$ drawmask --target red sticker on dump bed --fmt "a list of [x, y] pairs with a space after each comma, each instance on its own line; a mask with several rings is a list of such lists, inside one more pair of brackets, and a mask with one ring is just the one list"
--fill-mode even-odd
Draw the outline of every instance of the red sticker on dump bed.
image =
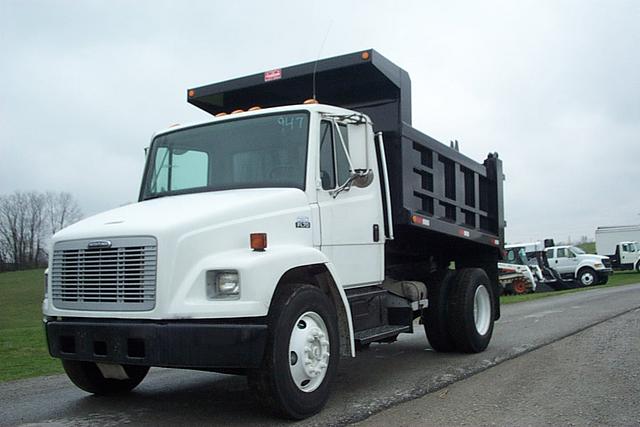
[[266, 82], [276, 80], [281, 78], [282, 74], [281, 69], [273, 69], [275, 70], [268, 71], [264, 73], [264, 81]]

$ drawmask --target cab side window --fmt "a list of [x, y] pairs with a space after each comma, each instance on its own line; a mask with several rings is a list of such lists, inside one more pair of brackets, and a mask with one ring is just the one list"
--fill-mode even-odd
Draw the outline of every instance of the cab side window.
[[557, 257], [560, 258], [564, 258], [568, 257], [567, 253], [566, 248], [561, 248], [557, 249]]
[[548, 259], [553, 258], [554, 258], [554, 251], [553, 249], [550, 249], [546, 250], [546, 255]]
[[[331, 190], [347, 181], [350, 175], [350, 168], [344, 146], [348, 149], [348, 133], [346, 125], [340, 124], [337, 127], [338, 131], [331, 121], [323, 120], [320, 126], [320, 171], [322, 186], [323, 190]], [[339, 136], [337, 132], [340, 132]]]
[[320, 171], [322, 186], [323, 190], [330, 190], [335, 188], [334, 148], [332, 126], [330, 122], [322, 120], [320, 127]]
[[[336, 160], [336, 165], [338, 181], [338, 185], [341, 185], [346, 182], [350, 175], [350, 171], [349, 164], [342, 142], [344, 141], [344, 145], [348, 151], [349, 146], [348, 141], [348, 136], [347, 125], [339, 124], [337, 128], [340, 134], [335, 137], [336, 142], [335, 146]], [[343, 138], [340, 140], [340, 135]]]

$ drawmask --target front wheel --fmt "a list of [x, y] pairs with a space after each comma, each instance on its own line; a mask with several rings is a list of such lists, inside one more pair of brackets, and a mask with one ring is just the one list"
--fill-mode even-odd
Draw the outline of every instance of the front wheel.
[[303, 419], [320, 411], [328, 399], [331, 383], [336, 374], [339, 357], [339, 340], [336, 310], [327, 296], [319, 288], [306, 284], [291, 286], [279, 292], [272, 302], [273, 311], [269, 316], [269, 338], [263, 363], [260, 369], [249, 373], [248, 378], [250, 386], [256, 393], [258, 400], [278, 415], [293, 419]]
[[466, 353], [477, 353], [485, 350], [490, 342], [494, 326], [495, 310], [490, 282], [487, 275], [481, 268], [465, 268], [458, 272], [450, 297], [450, 302], [448, 319], [451, 336], [457, 350]]
[[519, 279], [514, 280], [512, 287], [513, 293], [517, 295], [522, 295], [527, 293], [528, 291], [528, 285], [527, 287], [528, 282], [524, 279], [519, 278]]
[[79, 388], [90, 393], [101, 395], [108, 395], [128, 392], [137, 386], [145, 377], [149, 370], [148, 366], [122, 365], [122, 367], [129, 378], [125, 379], [119, 379], [105, 378], [96, 363], [91, 362], [68, 360], [62, 360], [62, 364], [65, 371], [70, 380]]
[[590, 286], [596, 283], [596, 274], [594, 270], [590, 268], [584, 268], [579, 272], [578, 277], [579, 284], [584, 287], [589, 286]]

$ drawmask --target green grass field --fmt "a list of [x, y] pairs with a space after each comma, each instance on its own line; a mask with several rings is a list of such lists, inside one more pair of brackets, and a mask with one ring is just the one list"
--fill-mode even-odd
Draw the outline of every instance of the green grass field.
[[[19, 272], [0, 273], [0, 381], [4, 381], [37, 376], [55, 374], [63, 372], [59, 361], [50, 357], [47, 351], [42, 324], [41, 304], [43, 289], [43, 270], [31, 270]], [[507, 296], [501, 297], [502, 303], [508, 304], [548, 297], [585, 290], [585, 288], [558, 292], [538, 293], [516, 296]], [[587, 289], [615, 286], [634, 283], [640, 283], [640, 273], [628, 272], [621, 272], [613, 275], [607, 285], [593, 287]]]
[[0, 273], [0, 381], [4, 381], [35, 376], [60, 373], [62, 369], [59, 361], [50, 357], [46, 346], [42, 321], [41, 306], [44, 288], [43, 269], [25, 271]]

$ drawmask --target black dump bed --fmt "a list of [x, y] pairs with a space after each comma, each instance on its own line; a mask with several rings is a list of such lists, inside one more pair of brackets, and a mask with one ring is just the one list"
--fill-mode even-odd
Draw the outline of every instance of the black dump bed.
[[188, 102], [213, 114], [258, 106], [265, 107], [300, 104], [314, 95], [314, 69], [315, 73], [315, 96], [320, 103], [338, 106], [367, 114], [374, 122], [374, 130], [383, 132], [390, 181], [393, 218], [396, 240], [393, 244], [403, 253], [426, 241], [450, 251], [479, 245], [502, 249], [504, 232], [503, 201], [503, 177], [501, 161], [493, 153], [481, 164], [411, 127], [411, 86], [409, 74], [374, 50], [360, 52], [279, 69], [188, 90]]

